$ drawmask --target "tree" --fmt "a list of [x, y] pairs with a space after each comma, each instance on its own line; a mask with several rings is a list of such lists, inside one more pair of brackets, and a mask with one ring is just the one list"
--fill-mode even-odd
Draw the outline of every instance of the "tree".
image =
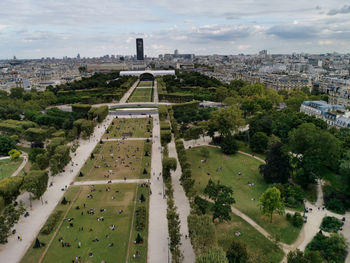
[[339, 140], [330, 133], [317, 127], [312, 123], [304, 123], [291, 131], [289, 137], [289, 150], [292, 151], [294, 158], [297, 168], [296, 175], [296, 180], [301, 186], [305, 187], [311, 183], [314, 183], [316, 176], [320, 172], [320, 168], [324, 165], [334, 169], [337, 168], [341, 152], [341, 146]]
[[253, 152], [262, 153], [266, 151], [268, 144], [268, 137], [265, 133], [261, 132], [256, 132], [252, 137], [250, 141], [250, 148], [251, 148]]
[[24, 189], [32, 194], [34, 199], [40, 199], [45, 192], [47, 188], [48, 180], [48, 174], [46, 171], [36, 170], [32, 170], [24, 177], [24, 181], [22, 187]]
[[210, 217], [206, 215], [200, 215], [190, 214], [187, 219], [188, 220], [189, 236], [190, 234], [192, 244], [196, 254], [206, 253], [210, 248], [214, 248], [217, 244], [216, 229]]
[[262, 211], [262, 213], [270, 216], [270, 223], [272, 223], [272, 219], [273, 213], [283, 214], [284, 212], [284, 206], [280, 191], [275, 187], [274, 187], [267, 189], [261, 196], [259, 202], [260, 200], [260, 207]]
[[247, 263], [249, 258], [247, 249], [246, 245], [241, 242], [237, 240], [233, 239], [228, 251], [226, 251], [226, 255], [229, 263]]
[[242, 112], [237, 105], [233, 105], [226, 108], [218, 110], [219, 111], [213, 111], [211, 117], [209, 126], [211, 126], [218, 130], [221, 135], [221, 136], [232, 135], [233, 132], [237, 131], [240, 127], [244, 125], [245, 122], [242, 115]]
[[23, 177], [15, 176], [17, 177], [9, 177], [4, 179], [0, 181], [0, 196], [2, 196], [4, 198], [5, 204], [6, 205], [10, 203], [15, 200], [20, 193], [20, 189], [22, 185], [23, 181]]
[[16, 99], [20, 99], [22, 98], [24, 93], [24, 89], [20, 87], [14, 87], [16, 88], [11, 88], [10, 91], [10, 97]]
[[196, 263], [229, 263], [229, 262], [226, 257], [225, 252], [220, 248], [212, 248], [208, 250], [208, 252], [202, 254], [196, 259]]
[[16, 143], [13, 139], [8, 136], [0, 136], [0, 156], [4, 156], [7, 155], [10, 150], [15, 149], [16, 149]]
[[29, 128], [24, 132], [24, 136], [27, 141], [34, 142], [40, 142], [45, 140], [47, 134], [46, 130], [39, 128]]
[[232, 154], [236, 153], [239, 148], [238, 144], [234, 136], [230, 135], [227, 135], [221, 139], [221, 141], [220, 146], [223, 153], [228, 154]]
[[289, 155], [282, 150], [283, 143], [277, 143], [272, 145], [267, 155], [266, 164], [262, 164], [259, 168], [260, 172], [264, 177], [265, 181], [268, 183], [286, 183], [291, 173], [292, 168], [291, 168]]
[[15, 149], [10, 150], [8, 153], [10, 156], [10, 157], [12, 160], [17, 159], [20, 157], [21, 153], [17, 150]]
[[309, 253], [305, 254], [301, 251], [297, 249], [298, 250], [292, 251], [290, 251], [287, 256], [287, 262], [290, 263], [325, 263], [325, 261], [322, 257], [319, 251], [309, 251], [307, 252]]
[[7, 242], [7, 239], [10, 234], [10, 231], [16, 222], [17, 223], [20, 217], [24, 212], [25, 210], [23, 206], [23, 205], [22, 201], [17, 207], [17, 208], [12, 204], [7, 205], [0, 216], [0, 243], [3, 244]]
[[221, 184], [219, 182], [215, 183], [210, 179], [205, 189], [204, 190], [204, 194], [214, 201], [214, 204], [212, 208], [213, 212], [213, 219], [214, 221], [217, 217], [220, 221], [224, 221], [224, 220], [228, 221], [232, 218], [230, 216], [231, 210], [231, 206], [234, 202], [235, 204], [235, 199], [233, 197], [233, 192], [232, 188]]

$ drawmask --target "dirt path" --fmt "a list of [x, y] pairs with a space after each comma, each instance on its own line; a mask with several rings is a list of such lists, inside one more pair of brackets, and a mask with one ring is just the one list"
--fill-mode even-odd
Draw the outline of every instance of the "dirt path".
[[22, 155], [23, 156], [23, 160], [21, 164], [11, 176], [13, 177], [18, 175], [22, 170], [24, 168], [28, 161], [28, 157], [27, 153], [23, 152]]

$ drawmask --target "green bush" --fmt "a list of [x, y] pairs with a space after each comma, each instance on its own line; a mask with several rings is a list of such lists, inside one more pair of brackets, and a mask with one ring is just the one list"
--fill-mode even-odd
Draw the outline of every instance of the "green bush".
[[58, 222], [59, 222], [60, 218], [63, 213], [63, 211], [62, 210], [58, 210], [51, 214], [50, 216], [46, 222], [46, 223], [41, 231], [41, 233], [45, 235], [49, 235], [55, 227]]
[[145, 229], [146, 223], [146, 209], [143, 205], [142, 207], [138, 207], [135, 212], [136, 219], [135, 220], [135, 227], [137, 231], [143, 231]]
[[335, 217], [330, 216], [326, 216], [325, 218], [324, 216], [320, 229], [327, 232], [337, 232], [344, 224], [343, 222]]

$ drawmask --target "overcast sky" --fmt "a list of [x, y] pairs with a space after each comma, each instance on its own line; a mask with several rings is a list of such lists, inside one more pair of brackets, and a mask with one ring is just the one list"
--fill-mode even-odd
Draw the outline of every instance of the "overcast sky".
[[144, 37], [145, 55], [152, 56], [172, 52], [176, 49], [181, 53], [210, 54], [254, 54], [263, 49], [267, 49], [269, 53], [288, 53], [297, 52], [320, 53], [331, 52], [350, 53], [350, 0], [196, 0], [0, 0], [0, 58], [11, 58], [15, 55], [19, 58], [28, 58], [76, 56], [79, 52], [83, 58], [108, 54], [117, 54], [130, 55], [135, 54], [135, 37]]

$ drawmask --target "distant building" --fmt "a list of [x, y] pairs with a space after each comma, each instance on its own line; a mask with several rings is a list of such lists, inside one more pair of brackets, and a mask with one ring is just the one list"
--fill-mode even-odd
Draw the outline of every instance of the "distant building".
[[317, 118], [323, 119], [330, 126], [334, 126], [340, 128], [350, 128], [350, 112], [346, 111], [344, 106], [340, 105], [332, 105], [320, 100], [321, 101], [304, 101], [300, 107], [300, 111], [308, 115], [313, 116]]
[[137, 38], [136, 41], [136, 46], [137, 56], [137, 60], [144, 60], [144, 54], [143, 39], [141, 38]]
[[350, 107], [350, 86], [339, 87], [333, 86], [335, 87], [332, 87], [327, 90], [327, 94], [329, 95], [329, 100], [331, 104], [335, 104], [342, 105], [345, 107]]

